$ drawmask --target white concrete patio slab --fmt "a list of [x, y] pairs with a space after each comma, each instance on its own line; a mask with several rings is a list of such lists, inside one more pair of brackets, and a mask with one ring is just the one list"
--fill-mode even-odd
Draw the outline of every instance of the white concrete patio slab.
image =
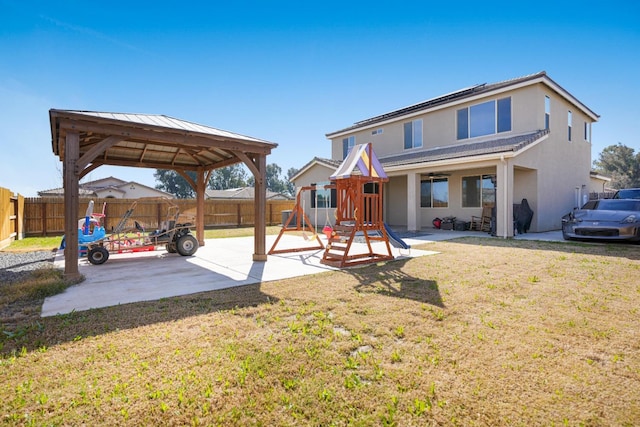
[[[42, 317], [116, 305], [171, 297], [326, 272], [336, 268], [321, 264], [323, 250], [309, 250], [268, 256], [267, 262], [253, 262], [252, 257], [254, 245], [253, 237], [210, 239], [191, 257], [183, 257], [177, 254], [170, 254], [163, 250], [158, 251], [122, 254], [112, 254], [106, 264], [92, 265], [85, 258], [79, 259], [79, 271], [86, 278], [83, 282], [69, 288], [63, 293], [45, 299], [42, 309]], [[284, 234], [279, 243], [278, 249], [306, 246], [301, 236]], [[437, 252], [412, 249], [403, 251], [392, 247], [396, 259], [429, 255]], [[59, 251], [54, 264], [59, 268], [64, 268], [64, 251]], [[270, 248], [277, 236], [267, 236], [266, 247]], [[405, 239], [409, 245], [425, 243], [425, 240]], [[378, 249], [374, 246], [375, 252], [383, 252]]]

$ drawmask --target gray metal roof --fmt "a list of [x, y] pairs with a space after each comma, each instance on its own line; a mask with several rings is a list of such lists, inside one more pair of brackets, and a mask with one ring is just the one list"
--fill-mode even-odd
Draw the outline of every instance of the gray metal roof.
[[210, 135], [264, 143], [267, 143], [267, 141], [203, 125], [164, 115], [152, 114], [126, 113], [105, 112], [70, 110], [65, 111], [84, 115], [113, 120], [131, 124], [137, 124], [175, 130], [181, 130], [193, 133], [198, 133], [206, 135]]
[[90, 165], [83, 164], [82, 169], [90, 170], [101, 165], [111, 165], [180, 170], [214, 169], [245, 161], [261, 154], [268, 155], [277, 144], [235, 133], [163, 115], [66, 110], [50, 109], [50, 118], [53, 152], [62, 159], [67, 134], [73, 132], [79, 135], [80, 148], [79, 159], [90, 158]]
[[539, 130], [537, 132], [511, 137], [450, 146], [431, 148], [426, 150], [379, 158], [379, 160], [383, 167], [401, 166], [408, 165], [460, 158], [465, 158], [482, 155], [512, 152], [516, 152], [539, 140], [550, 132], [548, 130]]

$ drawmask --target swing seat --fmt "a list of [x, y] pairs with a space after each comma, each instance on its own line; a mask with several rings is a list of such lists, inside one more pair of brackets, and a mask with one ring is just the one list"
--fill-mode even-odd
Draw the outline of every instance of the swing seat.
[[326, 236], [328, 240], [332, 237], [333, 229], [333, 228], [327, 225], [325, 226], [324, 226], [323, 230], [322, 230], [325, 235]]
[[303, 239], [306, 241], [312, 241], [316, 239], [317, 237], [316, 233], [310, 236], [309, 236], [305, 233], [303, 233]]

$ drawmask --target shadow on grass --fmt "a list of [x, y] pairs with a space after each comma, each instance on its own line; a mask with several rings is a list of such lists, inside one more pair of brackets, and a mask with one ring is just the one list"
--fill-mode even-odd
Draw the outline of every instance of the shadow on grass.
[[367, 293], [374, 293], [378, 295], [383, 295], [396, 298], [403, 298], [444, 308], [442, 298], [436, 281], [423, 279], [412, 276], [403, 271], [403, 268], [410, 259], [405, 257], [404, 259], [389, 261], [381, 265], [373, 267], [370, 266], [345, 270], [345, 272], [353, 276], [359, 283], [355, 288], [356, 292]]
[[13, 352], [30, 351], [63, 343], [100, 335], [115, 331], [131, 329], [148, 325], [173, 321], [210, 313], [279, 302], [277, 298], [264, 294], [260, 289], [260, 284], [252, 284], [237, 287], [168, 298], [152, 301], [132, 303], [108, 307], [68, 313], [45, 318], [34, 318], [29, 322], [21, 322], [13, 331], [3, 331], [5, 336], [0, 339], [0, 355], [9, 355]]

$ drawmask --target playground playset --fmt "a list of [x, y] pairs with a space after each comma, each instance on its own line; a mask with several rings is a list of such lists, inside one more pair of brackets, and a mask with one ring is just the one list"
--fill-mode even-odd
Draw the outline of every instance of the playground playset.
[[[321, 263], [341, 268], [393, 259], [390, 243], [405, 250], [410, 248], [397, 234], [393, 232], [383, 220], [383, 185], [388, 179], [370, 144], [355, 145], [345, 159], [330, 178], [331, 184], [302, 187], [298, 192], [292, 214], [284, 224], [268, 255], [290, 252], [314, 250], [324, 250]], [[335, 220], [332, 225], [327, 222], [322, 230], [327, 240], [326, 247], [317, 234], [318, 223], [317, 218], [318, 203], [316, 199], [316, 221], [313, 227], [305, 211], [304, 192], [315, 190], [316, 198], [319, 190], [335, 190], [336, 198]], [[278, 249], [278, 245], [283, 234], [290, 232], [301, 232], [308, 243], [292, 248]], [[366, 244], [366, 249], [362, 250], [362, 245], [353, 246], [354, 242]], [[305, 233], [311, 233], [311, 237]]]

